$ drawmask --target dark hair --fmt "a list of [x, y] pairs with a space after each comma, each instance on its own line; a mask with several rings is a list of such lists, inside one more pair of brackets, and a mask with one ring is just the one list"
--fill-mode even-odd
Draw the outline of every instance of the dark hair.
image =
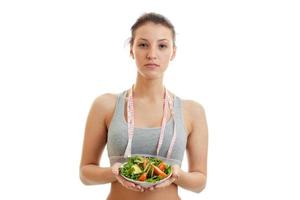
[[173, 44], [175, 47], [175, 32], [173, 24], [165, 17], [162, 15], [157, 13], [151, 12], [150, 13], [146, 13], [140, 16], [131, 28], [131, 37], [129, 42], [131, 47], [133, 46], [134, 39], [135, 37], [135, 33], [136, 29], [145, 24], [149, 22], [162, 25], [170, 29], [172, 33]]

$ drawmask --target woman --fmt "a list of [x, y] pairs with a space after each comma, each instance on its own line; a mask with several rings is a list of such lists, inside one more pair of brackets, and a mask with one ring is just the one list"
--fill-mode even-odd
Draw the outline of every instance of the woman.
[[[176, 52], [174, 27], [164, 16], [154, 13], [146, 13], [139, 18], [131, 28], [132, 34], [130, 42], [130, 54], [137, 64], [137, 78], [133, 87], [119, 94], [104, 94], [96, 98], [91, 107], [86, 124], [80, 170], [80, 177], [82, 182], [87, 185], [111, 183], [111, 189], [107, 199], [112, 200], [141, 199], [145, 200], [160, 199], [180, 199], [178, 192], [178, 186], [194, 192], [201, 192], [206, 184], [207, 164], [208, 132], [204, 108], [198, 103], [190, 100], [182, 100], [164, 87], [163, 82], [164, 74], [170, 61], [174, 59]], [[126, 158], [135, 154], [150, 155], [166, 159], [172, 165], [173, 175], [166, 181], [153, 187], [146, 189], [125, 180], [119, 174], [119, 167]], [[99, 163], [106, 144], [111, 167], [100, 167]], [[188, 167], [187, 172], [180, 168], [185, 150], [187, 151]]]

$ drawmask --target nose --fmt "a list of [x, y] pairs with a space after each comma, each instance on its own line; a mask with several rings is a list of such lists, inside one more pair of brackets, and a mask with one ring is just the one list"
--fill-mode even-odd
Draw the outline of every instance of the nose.
[[153, 47], [149, 48], [149, 51], [147, 53], [147, 58], [150, 59], [156, 59], [157, 57], [157, 53], [155, 47]]

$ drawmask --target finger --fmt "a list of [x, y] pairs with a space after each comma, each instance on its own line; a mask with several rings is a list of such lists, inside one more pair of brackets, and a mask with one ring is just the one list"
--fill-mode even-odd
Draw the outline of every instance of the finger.
[[172, 169], [173, 169], [173, 176], [177, 178], [179, 178], [180, 171], [180, 167], [176, 165], [174, 165]]
[[177, 171], [173, 171], [171, 178], [172, 177], [178, 178], [178, 176], [179, 176]]
[[143, 190], [147, 191], [151, 191], [155, 188], [152, 186], [146, 188]]
[[123, 186], [128, 189], [135, 190], [136, 188], [132, 185], [124, 183], [124, 185]]
[[119, 175], [119, 170], [114, 168], [113, 167], [112, 171], [114, 175]]
[[135, 186], [131, 186], [129, 187], [128, 188], [128, 189], [138, 192], [142, 192], [144, 190], [140, 189], [139, 189]]
[[140, 191], [135, 187], [133, 186], [129, 186], [128, 189], [135, 191]]
[[134, 185], [134, 188], [138, 190], [136, 191], [143, 192], [144, 190], [144, 188], [139, 185]]
[[123, 181], [123, 184], [127, 186], [128, 187], [135, 188], [135, 184], [127, 181]]
[[136, 185], [135, 187], [138, 191], [142, 192], [143, 190], [143, 189], [140, 185]]
[[136, 191], [142, 192], [144, 191], [141, 187], [140, 185], [139, 188], [133, 183], [131, 182], [126, 181], [125, 179], [118, 175], [119, 176], [116, 176], [117, 179], [120, 184], [124, 187], [131, 190]]
[[135, 185], [136, 184], [126, 181], [125, 179], [118, 175], [117, 177], [116, 175], [116, 178], [123, 186], [128, 187], [134, 187]]
[[179, 175], [177, 174], [173, 174], [175, 175], [171, 176], [172, 177], [170, 178], [175, 180], [171, 182], [173, 182], [179, 179]]
[[116, 175], [120, 174], [119, 173], [119, 169], [121, 165], [121, 163], [115, 163], [112, 167], [112, 172]]
[[170, 184], [173, 183], [176, 179], [177, 178], [173, 177], [169, 179]]
[[154, 187], [152, 186], [148, 188], [148, 190], [153, 191], [154, 189]]

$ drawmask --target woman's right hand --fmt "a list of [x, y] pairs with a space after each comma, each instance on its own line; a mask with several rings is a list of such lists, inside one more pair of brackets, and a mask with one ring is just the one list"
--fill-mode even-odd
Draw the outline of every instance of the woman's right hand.
[[128, 181], [121, 176], [119, 174], [119, 169], [121, 165], [121, 163], [117, 162], [112, 165], [112, 171], [116, 178], [119, 183], [126, 188], [134, 191], [144, 192], [144, 188], [143, 188], [140, 186]]

